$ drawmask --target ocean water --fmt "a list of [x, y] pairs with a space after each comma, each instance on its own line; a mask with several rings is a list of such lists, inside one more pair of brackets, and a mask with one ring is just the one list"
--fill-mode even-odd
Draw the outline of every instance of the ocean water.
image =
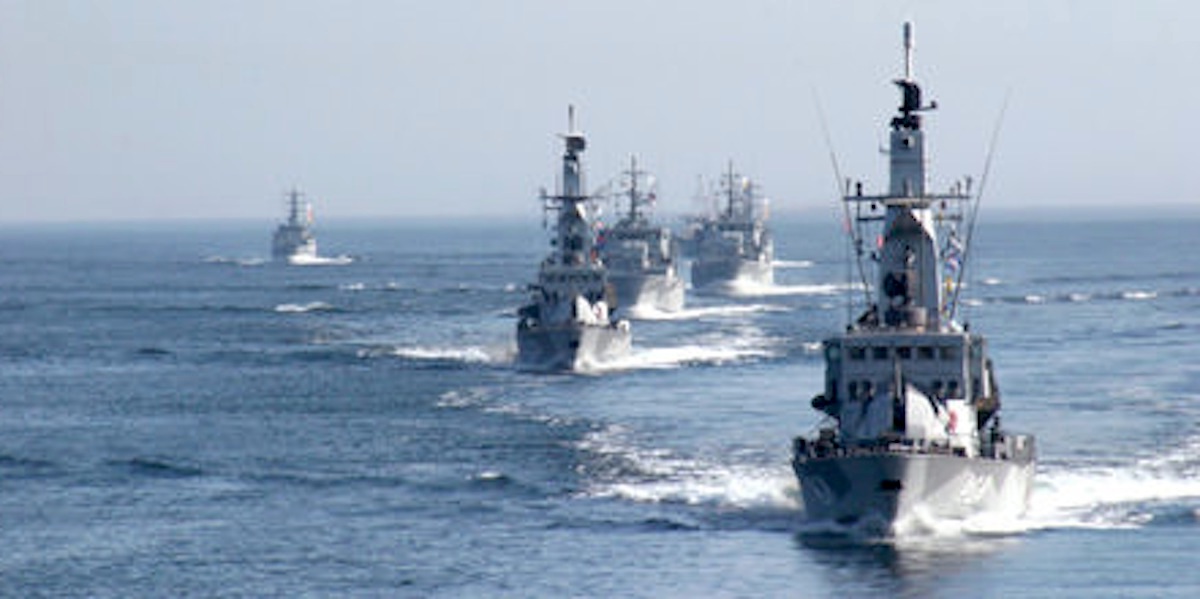
[[823, 534], [807, 528], [789, 465], [790, 440], [819, 423], [808, 402], [821, 386], [820, 340], [846, 322], [846, 271], [837, 222], [777, 221], [778, 284], [729, 297], [689, 295], [686, 311], [634, 322], [634, 355], [625, 363], [587, 375], [536, 375], [513, 372], [514, 313], [546, 247], [537, 223], [329, 223], [317, 230], [323, 253], [356, 256], [349, 265], [285, 267], [265, 263], [271, 223], [4, 226], [0, 231], [0, 596], [805, 597], [1200, 597], [1200, 265], [1193, 248], [1200, 219], [986, 219], [974, 251], [965, 318], [988, 335], [1005, 399], [1004, 424], [1038, 436], [1041, 455], [1031, 513], [1019, 522], [942, 525], [888, 543]]

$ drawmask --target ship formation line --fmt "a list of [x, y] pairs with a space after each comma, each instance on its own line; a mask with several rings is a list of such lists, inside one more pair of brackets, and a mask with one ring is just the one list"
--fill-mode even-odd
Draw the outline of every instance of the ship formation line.
[[[792, 463], [807, 518], [892, 534], [929, 518], [963, 520], [979, 516], [1020, 517], [1027, 509], [1036, 460], [1035, 438], [1005, 430], [1000, 424], [1000, 390], [986, 337], [955, 320], [982, 194], [988, 177], [1004, 108], [992, 135], [978, 190], [969, 176], [955, 182], [943, 193], [929, 191], [923, 117], [939, 108], [936, 102], [925, 102], [913, 69], [914, 40], [911, 22], [903, 25], [903, 75], [894, 80], [902, 101], [889, 122], [888, 189], [869, 194], [861, 181], [843, 179], [819, 102], [814, 94], [841, 201], [847, 236], [847, 277], [856, 278], [863, 295], [848, 291], [846, 329], [823, 340], [824, 387], [810, 402], [824, 417], [815, 434], [793, 439]], [[586, 192], [583, 156], [589, 145], [570, 105], [555, 193], [540, 193], [550, 246], [527, 290], [529, 299], [517, 310], [515, 365], [523, 371], [583, 372], [628, 358], [634, 333], [630, 321], [643, 311], [672, 312], [682, 310], [687, 283], [680, 275], [684, 257], [691, 260], [690, 283], [693, 290], [724, 291], [741, 284], [773, 285], [774, 243], [759, 185], [736, 171], [731, 160], [710, 197], [714, 212], [694, 219], [680, 237], [653, 220], [654, 186], [632, 156], [619, 197], [629, 205], [614, 225], [603, 227], [595, 203], [601, 194]], [[285, 264], [331, 263], [318, 257], [309, 205], [302, 209], [300, 191], [288, 192], [288, 218], [273, 235], [272, 256]]]

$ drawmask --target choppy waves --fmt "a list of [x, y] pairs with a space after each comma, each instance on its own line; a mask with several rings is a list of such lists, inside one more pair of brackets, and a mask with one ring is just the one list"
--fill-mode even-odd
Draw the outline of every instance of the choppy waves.
[[1200, 522], [1200, 437], [1195, 437], [1166, 453], [1139, 459], [1126, 465], [1080, 466], [1045, 466], [1039, 473], [1028, 520], [1032, 526], [1042, 528], [1124, 528], [1151, 525], [1163, 519], [1172, 520], [1182, 519], [1194, 524]]
[[839, 293], [846, 286], [835, 284], [814, 284], [802, 285], [766, 284], [744, 281], [736, 281], [720, 289], [732, 297], [748, 298], [757, 297], [799, 296], [814, 296], [833, 295]]
[[302, 304], [298, 303], [287, 303], [279, 304], [274, 307], [274, 311], [280, 313], [297, 314], [313, 312], [330, 312], [337, 311], [336, 307], [326, 302], [317, 301]]
[[464, 346], [460, 347], [410, 346], [408, 347], [395, 347], [384, 350], [385, 354], [417, 362], [427, 362], [473, 364], [499, 364], [512, 362], [513, 349], [505, 347]]
[[798, 507], [796, 482], [784, 463], [775, 468], [752, 463], [731, 464], [720, 461], [682, 456], [671, 450], [639, 447], [627, 429], [619, 426], [610, 426], [586, 435], [576, 446], [591, 458], [582, 468], [588, 479], [583, 495], [590, 497], [611, 498], [650, 503], [671, 503], [729, 508], [772, 508], [794, 510]]
[[582, 370], [583, 374], [599, 374], [623, 371], [673, 369], [697, 365], [718, 365], [780, 356], [784, 349], [783, 341], [769, 336], [762, 330], [752, 325], [744, 324], [731, 331], [708, 333], [695, 337], [692, 342], [667, 346], [641, 346], [635, 343], [628, 356], [600, 363], [584, 364]]
[[1162, 297], [1185, 297], [1197, 295], [1196, 291], [1189, 289], [1183, 289], [1166, 292], [1142, 289], [1133, 289], [1098, 293], [1087, 292], [1029, 293], [1018, 295], [990, 296], [986, 297], [971, 298], [971, 305], [996, 304], [1041, 304], [1082, 303], [1106, 301], [1149, 301], [1158, 299]]
[[219, 256], [210, 256], [203, 259], [204, 262], [211, 264], [228, 265], [244, 267], [255, 267], [262, 266], [268, 263], [268, 260], [258, 257], [248, 257], [242, 258]]
[[789, 310], [784, 306], [764, 304], [751, 304], [747, 305], [724, 305], [686, 308], [672, 312], [668, 312], [640, 306], [631, 312], [633, 318], [640, 320], [657, 321], [676, 321], [717, 319], [737, 317], [766, 312], [781, 312]]

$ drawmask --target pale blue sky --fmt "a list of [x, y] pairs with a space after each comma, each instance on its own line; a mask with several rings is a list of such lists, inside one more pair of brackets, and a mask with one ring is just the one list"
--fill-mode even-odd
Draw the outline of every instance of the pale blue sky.
[[590, 143], [586, 158], [590, 188], [617, 174], [633, 152], [658, 178], [664, 208], [689, 211], [698, 175], [713, 176], [729, 158], [760, 182], [777, 210], [821, 212], [834, 205], [831, 170], [813, 98], [819, 94], [843, 171], [880, 185], [887, 175], [878, 148], [898, 99], [890, 81], [901, 69], [900, 32], [904, 19], [916, 21], [916, 76], [942, 108], [928, 119], [934, 188], [982, 169], [987, 143], [1006, 93], [1012, 92], [987, 192], [991, 206], [1196, 205], [1200, 98], [1200, 3], [1188, 0], [843, 1], [428, 1], [204, 0], [195, 2], [0, 0], [0, 221], [82, 219], [279, 218], [284, 189], [296, 183], [316, 197], [318, 217], [537, 214], [536, 191], [554, 184], [567, 103], [574, 103]]

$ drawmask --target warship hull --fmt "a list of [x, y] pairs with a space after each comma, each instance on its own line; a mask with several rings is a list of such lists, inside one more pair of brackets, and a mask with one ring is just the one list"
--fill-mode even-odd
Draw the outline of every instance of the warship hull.
[[534, 371], [581, 371], [626, 357], [631, 349], [631, 333], [627, 326], [611, 325], [573, 325], [569, 326], [519, 326], [517, 336], [518, 346], [517, 367], [523, 370]]
[[1033, 460], [981, 458], [946, 454], [881, 452], [862, 455], [844, 455], [825, 457], [798, 457], [792, 464], [800, 483], [807, 520], [814, 522], [829, 522], [849, 526], [864, 526], [882, 534], [890, 534], [921, 522], [959, 520], [984, 516], [1016, 518], [1024, 513], [1028, 505], [1034, 470]]
[[683, 280], [678, 277], [661, 274], [629, 274], [609, 271], [608, 281], [614, 286], [621, 312], [634, 315], [643, 310], [650, 310], [662, 312], [677, 312], [683, 308], [685, 287]]
[[315, 258], [317, 254], [316, 241], [310, 237], [306, 238], [299, 233], [288, 231], [281, 231], [276, 234], [272, 246], [272, 257], [277, 261], [292, 263], [309, 259]]
[[772, 285], [774, 281], [772, 264], [767, 261], [732, 259], [730, 260], [695, 260], [691, 266], [691, 278], [693, 288], [701, 288], [721, 285], [744, 284], [767, 286]]

